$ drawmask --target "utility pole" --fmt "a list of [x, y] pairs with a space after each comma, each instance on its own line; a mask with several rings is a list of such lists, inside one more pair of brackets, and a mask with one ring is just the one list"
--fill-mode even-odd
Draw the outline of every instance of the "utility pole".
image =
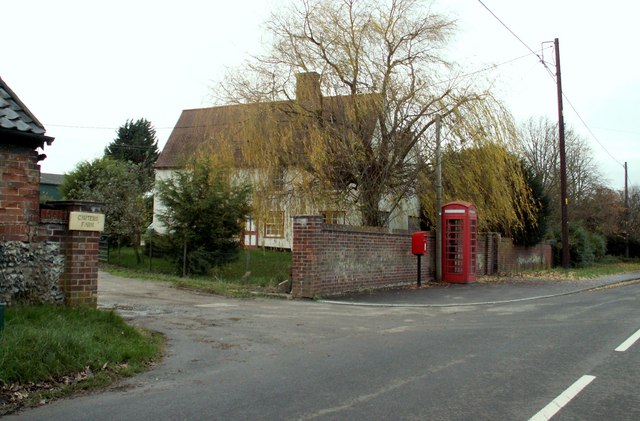
[[436, 216], [435, 261], [436, 273], [435, 275], [436, 281], [440, 282], [442, 279], [442, 222], [441, 214], [442, 204], [442, 187], [441, 136], [441, 116], [437, 115], [435, 120], [436, 128], [436, 183], [437, 201], [436, 205], [437, 209]]
[[624, 181], [624, 195], [625, 217], [624, 216], [625, 223], [625, 257], [628, 258], [629, 256], [629, 213], [628, 190], [628, 170], [627, 163], [625, 160], [624, 167], [625, 178]]
[[563, 112], [563, 105], [560, 62], [559, 41], [557, 37], [554, 40], [555, 53], [558, 109], [558, 120], [560, 159], [561, 193], [561, 220], [562, 242], [562, 265], [565, 269], [569, 268], [570, 261], [569, 246], [568, 211], [567, 186], [566, 164], [565, 145], [565, 130]]

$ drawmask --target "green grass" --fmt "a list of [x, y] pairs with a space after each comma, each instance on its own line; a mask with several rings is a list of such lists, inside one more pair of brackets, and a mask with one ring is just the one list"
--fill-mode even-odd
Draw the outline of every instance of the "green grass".
[[140, 264], [136, 263], [134, 252], [131, 248], [122, 248], [118, 259], [116, 251], [112, 251], [109, 264], [101, 264], [101, 268], [115, 275], [126, 277], [169, 282], [179, 287], [193, 289], [228, 296], [249, 296], [255, 292], [275, 292], [275, 288], [280, 282], [289, 279], [289, 272], [291, 264], [291, 253], [286, 251], [279, 251], [258, 249], [250, 250], [245, 249], [240, 251], [239, 259], [213, 271], [210, 276], [192, 276], [184, 278], [177, 276], [175, 265], [166, 258], [153, 258], [150, 272], [148, 256]]
[[[249, 296], [255, 292], [273, 292], [275, 285], [284, 280], [289, 279], [289, 271], [291, 264], [291, 252], [264, 250], [242, 250], [238, 260], [216, 271], [209, 277], [193, 277], [183, 278], [165, 273], [175, 273], [175, 269], [167, 259], [154, 259], [153, 264], [154, 272], [150, 273], [148, 269], [148, 260], [136, 265], [132, 248], [122, 248], [120, 265], [115, 258], [115, 251], [112, 255], [112, 264], [102, 267], [115, 275], [127, 277], [166, 281], [170, 282], [177, 286], [217, 294], [231, 296]], [[535, 277], [557, 279], [586, 279], [628, 272], [640, 271], [640, 259], [621, 259], [607, 256], [603, 262], [587, 267], [570, 269], [554, 268], [544, 271], [526, 271], [520, 275], [528, 277]], [[167, 270], [163, 273], [155, 272], [163, 269]]]
[[223, 280], [232, 280], [237, 281], [244, 278], [247, 282], [264, 286], [271, 282], [280, 282], [289, 278], [289, 271], [291, 264], [291, 253], [286, 251], [262, 250], [263, 249], [251, 250], [244, 249], [240, 253], [239, 259], [218, 270], [214, 273], [217, 277]]
[[5, 308], [5, 327], [0, 333], [0, 384], [5, 402], [9, 386], [22, 385], [23, 390], [31, 390], [23, 400], [2, 405], [11, 409], [22, 404], [36, 402], [53, 397], [62, 396], [76, 390], [105, 386], [121, 376], [128, 376], [143, 370], [151, 362], [160, 357], [163, 341], [162, 336], [140, 331], [126, 324], [123, 319], [114, 312], [83, 308], [73, 308], [57, 306], [11, 306]]
[[151, 266], [150, 264], [148, 255], [144, 255], [144, 249], [141, 248], [142, 258], [142, 262], [137, 264], [134, 251], [132, 247], [123, 247], [119, 250], [115, 249], [110, 250], [109, 259], [109, 264], [127, 269], [141, 271], [149, 271], [155, 273], [174, 274], [176, 270], [173, 262], [161, 257], [151, 257]]
[[613, 258], [608, 258], [603, 262], [586, 267], [565, 269], [558, 267], [543, 271], [538, 271], [526, 272], [527, 275], [539, 277], [578, 279], [590, 279], [605, 276], [640, 271], [640, 260], [636, 259], [632, 260], [620, 260]]

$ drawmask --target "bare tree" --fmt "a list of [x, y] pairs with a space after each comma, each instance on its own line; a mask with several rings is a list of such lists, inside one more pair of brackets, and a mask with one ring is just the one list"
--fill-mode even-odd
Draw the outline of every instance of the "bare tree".
[[[528, 119], [519, 129], [519, 136], [523, 157], [527, 165], [542, 182], [544, 191], [550, 199], [553, 212], [559, 219], [560, 185], [560, 167], [557, 123], [553, 122], [546, 118], [541, 117]], [[580, 211], [580, 205], [586, 203], [603, 190], [604, 184], [596, 163], [591, 149], [586, 139], [568, 127], [565, 131], [565, 147], [567, 167], [567, 194], [574, 211]]]
[[584, 221], [585, 227], [594, 232], [607, 236], [616, 235], [627, 231], [625, 216], [624, 200], [622, 192], [618, 192], [605, 186], [601, 186], [596, 188], [589, 194], [588, 198], [582, 200], [572, 211], [573, 219]]
[[519, 127], [518, 135], [522, 145], [522, 154], [527, 165], [533, 173], [540, 181], [544, 190], [547, 195], [559, 188], [559, 154], [557, 125], [545, 118], [540, 117], [538, 118], [531, 118]]
[[[445, 48], [455, 29], [454, 22], [435, 12], [429, 4], [418, 0], [305, 0], [296, 2], [282, 13], [273, 15], [268, 24], [273, 46], [268, 54], [251, 60], [241, 69], [230, 73], [217, 93], [228, 102], [268, 104], [247, 123], [252, 141], [248, 147], [253, 149], [254, 165], [273, 168], [294, 167], [305, 172], [296, 191], [314, 196], [325, 194], [347, 198], [359, 208], [364, 224], [381, 226], [385, 221], [380, 209], [382, 201], [394, 205], [416, 193], [419, 175], [429, 170], [434, 150], [434, 124], [438, 114], [453, 135], [449, 139], [452, 147], [459, 148], [482, 142], [510, 142], [515, 136], [511, 117], [491, 96], [489, 92], [476, 86], [470, 79], [460, 77], [455, 65], [446, 60]], [[317, 89], [307, 84], [294, 83], [296, 74], [318, 72]], [[525, 183], [517, 183], [522, 189]]]

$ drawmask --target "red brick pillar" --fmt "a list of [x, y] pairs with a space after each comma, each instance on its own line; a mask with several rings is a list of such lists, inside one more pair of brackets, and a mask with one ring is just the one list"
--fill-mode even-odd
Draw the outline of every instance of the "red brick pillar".
[[72, 212], [80, 212], [99, 215], [102, 210], [102, 204], [93, 202], [75, 201], [48, 202], [49, 209], [42, 209], [41, 216], [43, 227], [46, 227], [48, 240], [61, 243], [60, 251], [65, 257], [65, 268], [60, 280], [60, 285], [65, 295], [65, 304], [71, 306], [86, 306], [95, 308], [97, 304], [98, 271], [99, 267], [98, 254], [100, 231], [93, 230], [70, 230], [69, 225], [69, 217]]
[[317, 283], [319, 279], [317, 271], [318, 266], [317, 257], [318, 248], [322, 243], [321, 239], [323, 222], [323, 216], [293, 216], [293, 238], [292, 261], [292, 295], [297, 298], [313, 298], [316, 292], [320, 289]]
[[39, 213], [39, 191], [40, 169], [38, 163], [38, 153], [31, 147], [8, 144], [0, 144], [0, 241], [20, 241], [27, 242], [32, 241], [37, 232]]

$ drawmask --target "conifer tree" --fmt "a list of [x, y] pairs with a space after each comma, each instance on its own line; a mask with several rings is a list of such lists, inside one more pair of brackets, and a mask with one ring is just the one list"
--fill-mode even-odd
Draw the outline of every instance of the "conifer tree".
[[242, 223], [250, 210], [249, 199], [251, 190], [247, 184], [234, 183], [229, 175], [230, 171], [219, 167], [209, 159], [199, 157], [190, 163], [185, 170], [174, 173], [172, 177], [159, 182], [157, 186], [159, 196], [165, 208], [159, 215], [161, 221], [168, 228], [168, 238], [172, 246], [170, 252], [173, 256], [178, 269], [182, 268], [184, 274], [208, 274], [213, 267], [220, 266], [237, 258], [240, 244], [238, 240], [243, 227]]
[[152, 125], [148, 120], [142, 118], [135, 121], [131, 120], [127, 120], [124, 125], [117, 130], [117, 136], [105, 149], [105, 156], [121, 161], [130, 162], [139, 165], [142, 169], [144, 174], [153, 180], [153, 166], [159, 155], [156, 132]]

